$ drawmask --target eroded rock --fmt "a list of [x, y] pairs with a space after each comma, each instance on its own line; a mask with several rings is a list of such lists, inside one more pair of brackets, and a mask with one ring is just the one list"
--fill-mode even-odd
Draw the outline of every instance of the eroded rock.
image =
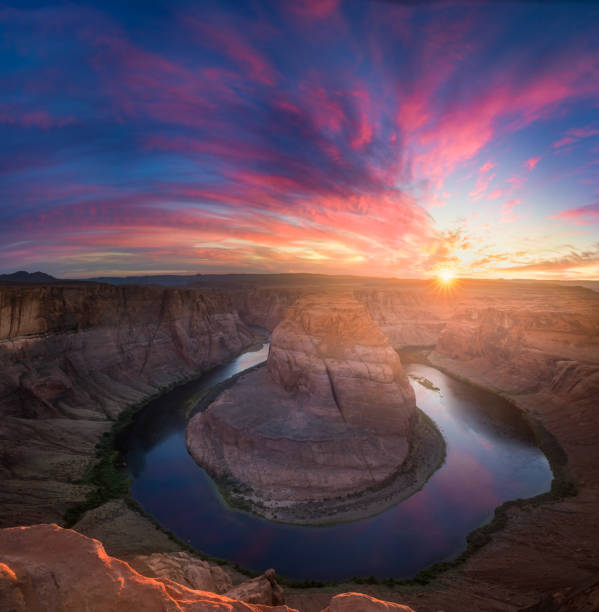
[[283, 605], [285, 601], [283, 590], [275, 579], [275, 573], [274, 569], [269, 569], [261, 576], [245, 581], [238, 585], [228, 590], [225, 594], [233, 599], [237, 599], [249, 603], [272, 605]]
[[221, 567], [198, 558], [184, 551], [170, 553], [154, 553], [150, 555], [139, 555], [131, 559], [130, 563], [136, 570], [145, 575], [157, 578], [168, 579], [193, 589], [208, 591], [221, 594], [233, 588], [231, 576]]
[[[273, 332], [267, 367], [241, 376], [233, 386], [222, 393], [208, 408], [191, 419], [187, 431], [187, 445], [194, 459], [218, 478], [226, 480], [232, 494], [239, 493], [259, 514], [292, 522], [317, 522], [335, 517], [355, 518], [357, 512], [366, 515], [376, 512], [380, 499], [348, 499], [368, 491], [375, 498], [382, 487], [393, 486], [394, 490], [385, 492], [385, 504], [394, 495], [409, 495], [442, 460], [442, 442], [417, 415], [413, 391], [403, 371], [399, 357], [369, 315], [365, 307], [347, 293], [304, 297], [288, 310], [287, 317]], [[402, 479], [398, 477], [408, 456], [411, 440], [419, 460], [411, 462]]]
[[0, 531], [0, 609], [9, 611], [48, 612], [79, 612], [86, 610], [97, 612], [113, 612], [117, 610], [137, 610], [146, 612], [260, 612], [265, 611], [294, 612], [284, 606], [273, 608], [259, 604], [249, 604], [207, 591], [195, 590], [167, 579], [160, 580], [144, 576], [123, 561], [107, 555], [101, 543], [71, 530], [66, 530], [54, 525], [37, 525], [29, 527], [8, 528]]
[[412, 608], [399, 604], [380, 600], [361, 593], [344, 593], [334, 596], [331, 600], [329, 606], [321, 612], [415, 612]]

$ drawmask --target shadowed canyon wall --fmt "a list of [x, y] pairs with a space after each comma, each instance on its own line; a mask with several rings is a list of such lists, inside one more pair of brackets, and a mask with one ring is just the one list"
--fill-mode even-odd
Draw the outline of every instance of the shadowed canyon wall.
[[0, 467], [0, 525], [25, 524], [45, 520], [60, 520], [69, 504], [83, 500], [88, 487], [78, 483], [93, 458], [96, 443], [124, 408], [147, 398], [166, 386], [210, 368], [235, 356], [253, 342], [253, 336], [234, 311], [228, 297], [214, 292], [153, 287], [115, 287], [107, 285], [88, 284], [57, 286], [0, 286]]

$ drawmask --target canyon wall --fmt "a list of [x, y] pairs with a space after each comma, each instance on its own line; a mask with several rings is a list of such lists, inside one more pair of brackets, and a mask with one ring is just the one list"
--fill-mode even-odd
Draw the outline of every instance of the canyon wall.
[[216, 292], [152, 287], [117, 287], [96, 284], [64, 285], [0, 286], [0, 525], [23, 524], [51, 520], [60, 521], [69, 504], [84, 500], [88, 488], [78, 482], [93, 459], [96, 444], [124, 408], [147, 398], [166, 386], [206, 370], [236, 355], [253, 342], [253, 336], [235, 312], [228, 297]]
[[435, 349], [435, 358], [442, 357], [465, 363], [480, 375], [485, 374], [491, 384], [508, 393], [531, 393], [544, 389], [557, 393], [580, 394], [599, 392], [596, 367], [599, 355], [599, 313], [591, 308], [585, 309], [582, 303], [564, 310], [548, 303], [537, 308], [515, 304], [476, 309], [470, 308], [461, 309], [447, 322], [439, 336]]
[[250, 289], [230, 291], [232, 303], [243, 320], [249, 324], [263, 327], [271, 331], [284, 319], [287, 310], [300, 298], [319, 293], [352, 293], [356, 299], [365, 305], [370, 315], [395, 348], [401, 348], [407, 346], [431, 346], [435, 344], [442, 328], [453, 312], [458, 298], [455, 294], [441, 292], [436, 286], [424, 281], [398, 282], [391, 281], [363, 282], [359, 279], [338, 283], [306, 285], [300, 287], [276, 286], [257, 287]]

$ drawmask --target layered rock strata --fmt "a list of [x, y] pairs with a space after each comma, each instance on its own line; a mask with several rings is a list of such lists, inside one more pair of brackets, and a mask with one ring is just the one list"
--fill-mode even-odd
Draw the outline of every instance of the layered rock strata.
[[253, 335], [240, 320], [227, 297], [213, 292], [145, 287], [116, 287], [89, 283], [76, 285], [26, 286], [0, 285], [0, 525], [28, 524], [42, 520], [60, 521], [70, 504], [83, 501], [90, 488], [78, 483], [94, 458], [96, 444], [103, 433], [108, 431], [123, 409], [186, 377], [198, 374], [238, 354], [253, 342]]
[[[269, 517], [294, 522], [318, 522], [370, 513], [413, 491], [442, 459], [443, 445], [434, 428], [417, 413], [413, 391], [403, 371], [399, 357], [370, 317], [364, 306], [348, 295], [319, 295], [300, 299], [287, 312], [287, 316], [273, 333], [267, 367], [244, 375], [205, 410], [192, 418], [187, 429], [187, 445], [194, 459], [219, 479], [228, 482], [229, 495], [237, 494], [257, 512]], [[368, 492], [371, 498], [346, 499]], [[412, 444], [412, 457], [407, 461]]]

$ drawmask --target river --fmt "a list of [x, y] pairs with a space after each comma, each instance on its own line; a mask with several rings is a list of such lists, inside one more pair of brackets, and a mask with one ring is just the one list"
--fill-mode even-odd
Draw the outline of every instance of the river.
[[131, 480], [131, 493], [144, 509], [180, 538], [203, 552], [261, 572], [272, 566], [283, 576], [299, 579], [334, 580], [356, 576], [409, 577], [435, 562], [450, 559], [465, 549], [467, 533], [491, 519], [495, 508], [508, 500], [531, 497], [549, 490], [552, 476], [548, 461], [536, 444], [530, 428], [517, 409], [498, 396], [455, 379], [428, 365], [409, 363], [405, 368], [415, 390], [418, 407], [434, 421], [448, 444], [446, 460], [418, 493], [373, 517], [329, 526], [296, 526], [267, 521], [226, 506], [210, 477], [190, 458], [185, 445], [186, 411], [205, 389], [265, 360], [268, 353], [268, 344], [260, 350], [245, 354], [193, 381], [175, 388], [147, 404], [138, 414], [121, 440]]

